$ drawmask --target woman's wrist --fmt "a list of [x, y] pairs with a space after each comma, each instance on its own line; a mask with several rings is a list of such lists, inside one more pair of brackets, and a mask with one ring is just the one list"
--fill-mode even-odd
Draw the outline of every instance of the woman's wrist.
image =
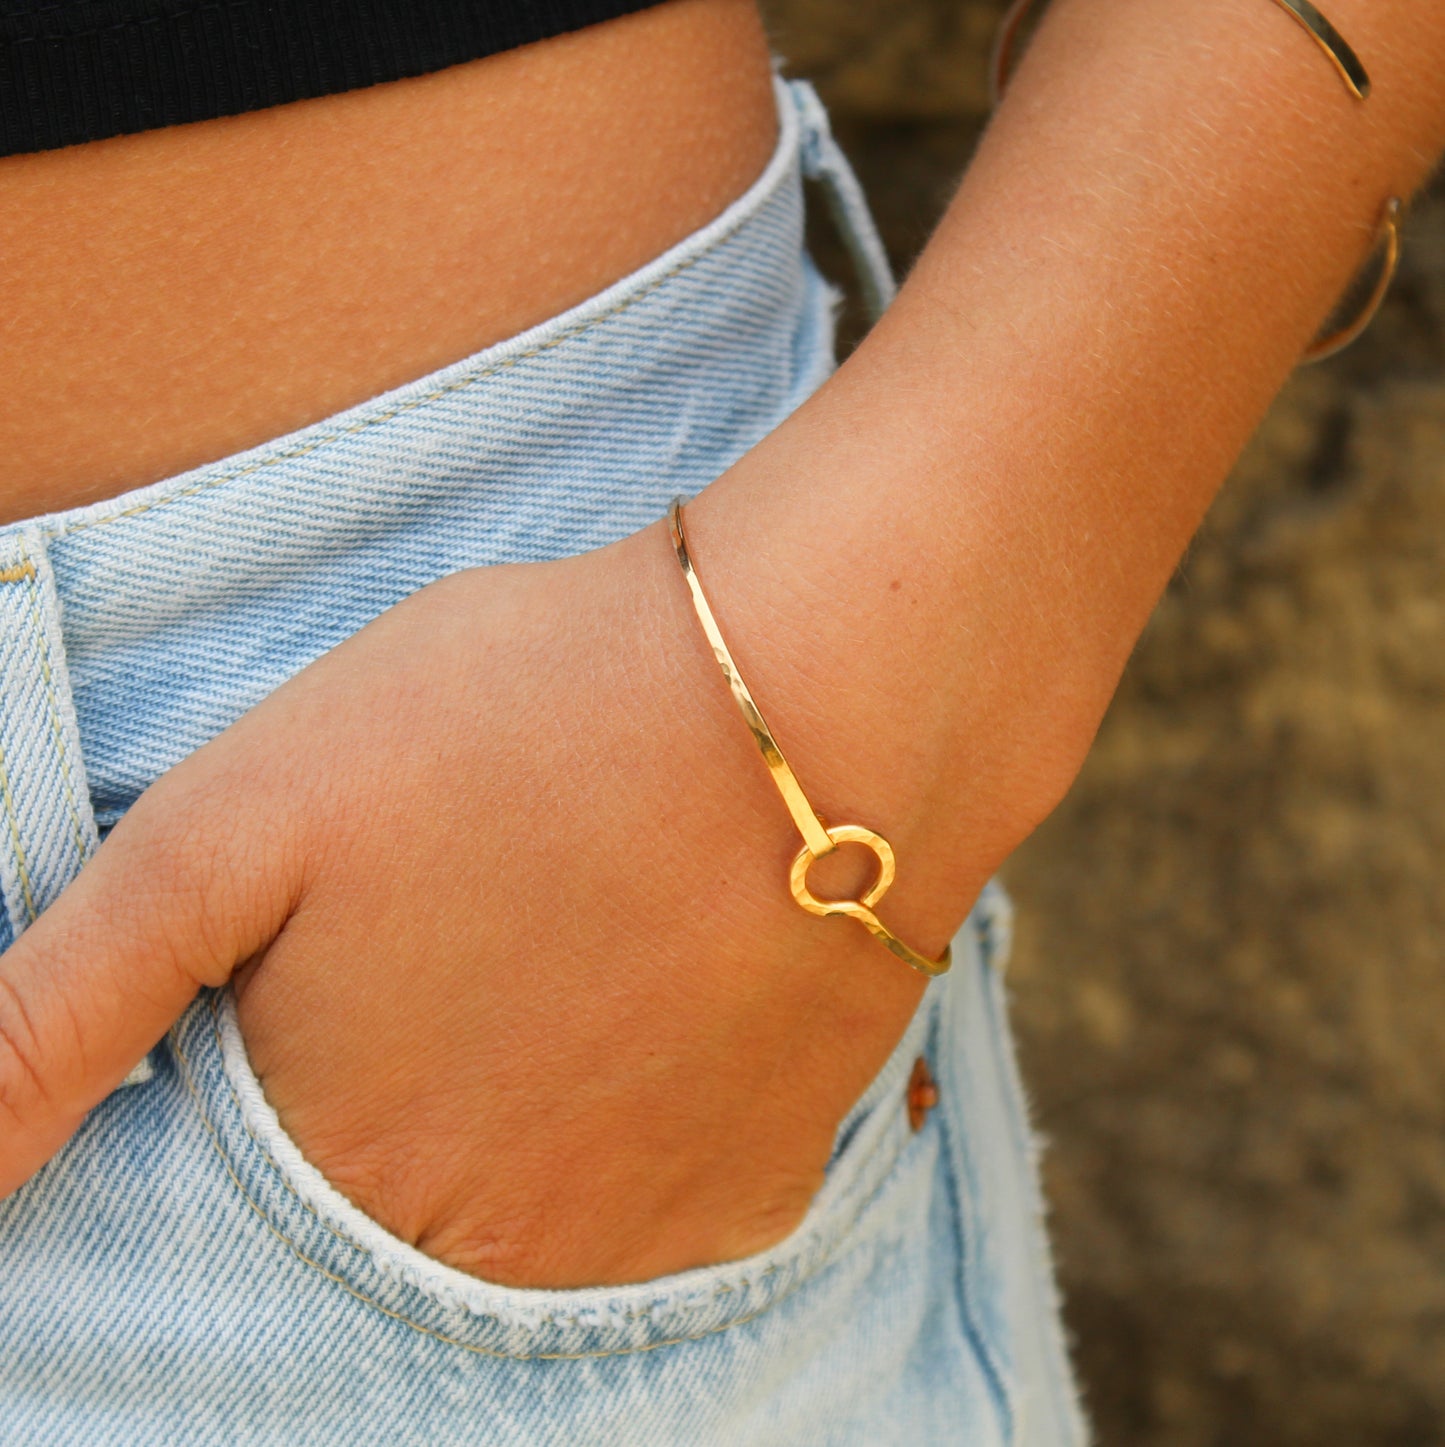
[[1362, 250], [1380, 198], [1418, 183], [1445, 138], [1445, 110], [1435, 78], [1445, 63], [1445, 15], [1402, 6], [1333, 15], [1371, 61], [1376, 91], [1365, 107], [1350, 97], [1291, 19], [1263, 0], [1235, 0], [1183, 20], [1168, 0], [1057, 0], [943, 223], [888, 314], [820, 392], [689, 506], [689, 532], [723, 629], [788, 754], [825, 817], [853, 816], [890, 837], [899, 853], [898, 880], [888, 900], [901, 929], [936, 938], [961, 917], [979, 883], [1046, 814], [1073, 780], [1137, 636], [1215, 491]]
[[[923, 983], [860, 929], [844, 920], [822, 920], [799, 909], [788, 887], [789, 870], [801, 841], [698, 622], [664, 520], [608, 547], [555, 565], [571, 574], [563, 594], [613, 633], [602, 658], [582, 661], [591, 689], [611, 690], [618, 714], [635, 716], [648, 748], [633, 769], [655, 812], [653, 835], [667, 841], [636, 888], [651, 900], [671, 894], [677, 907], [711, 919], [718, 933], [715, 961], [699, 960], [697, 969], [721, 969], [742, 985], [764, 984], [776, 969], [837, 974], [839, 988], [849, 990], [855, 969], [874, 982], [856, 998], [871, 999], [880, 1011], [880, 1039], [902, 1028]], [[738, 650], [762, 661], [769, 680], [792, 675], [794, 641], [772, 626], [767, 588], [750, 589], [731, 598]], [[863, 848], [847, 847], [815, 866], [808, 880], [820, 895], [859, 893], [873, 876], [873, 859]], [[755, 692], [783, 740], [793, 731], [794, 689], [765, 700], [760, 681]], [[813, 800], [831, 823], [854, 819], [846, 779], [835, 791], [831, 810]], [[939, 954], [958, 923], [953, 921], [930, 932], [927, 949]], [[811, 798], [814, 793], [810, 762], [799, 757], [796, 768]], [[617, 733], [609, 726], [598, 731], [605, 748], [617, 750]], [[700, 554], [696, 566], [710, 589], [713, 576]]]
[[[897, 482], [921, 478], [918, 459], [887, 450], [877, 429], [850, 422], [842, 393], [832, 383], [688, 506], [688, 527], [694, 559], [729, 647], [816, 810], [828, 823], [860, 823], [887, 837], [897, 854], [897, 877], [880, 912], [916, 949], [936, 955], [956, 931], [982, 884], [1033, 824], [1022, 773], [1003, 753], [1025, 737], [1031, 756], [1047, 746], [1015, 691], [1025, 675], [1000, 666], [987, 614], [1000, 605], [1009, 579], [992, 571], [974, 601], [953, 593], [955, 606], [943, 609], [926, 553], [830, 501], [858, 471], [875, 475], [882, 496]], [[821, 862], [812, 873], [819, 891], [842, 896], [871, 879], [872, 861], [858, 848]], [[721, 707], [736, 712], [694, 620], [695, 653], [717, 680], [711, 688]], [[730, 720], [753, 756], [746, 762], [759, 787], [772, 789], [742, 721]], [[791, 854], [797, 838], [779, 801], [770, 801]]]

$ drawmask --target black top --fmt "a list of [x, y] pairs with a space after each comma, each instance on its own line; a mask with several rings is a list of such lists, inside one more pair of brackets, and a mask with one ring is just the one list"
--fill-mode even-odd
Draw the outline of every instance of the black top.
[[434, 71], [649, 7], [659, 0], [0, 0], [0, 156], [49, 149], [126, 133], [233, 114]]

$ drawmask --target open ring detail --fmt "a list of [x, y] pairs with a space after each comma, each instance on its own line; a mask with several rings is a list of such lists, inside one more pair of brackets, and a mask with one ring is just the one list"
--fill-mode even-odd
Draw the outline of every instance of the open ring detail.
[[937, 961], [921, 954], [899, 939], [874, 913], [872, 906], [878, 903], [891, 885], [896, 874], [894, 853], [886, 838], [859, 824], [826, 826], [826, 833], [834, 846], [845, 843], [859, 843], [871, 849], [877, 860], [877, 874], [859, 899], [820, 899], [807, 887], [807, 875], [813, 863], [820, 857], [805, 843], [792, 861], [789, 884], [794, 899], [805, 911], [822, 917], [845, 916], [856, 920], [897, 957], [919, 972], [931, 977], [947, 972], [951, 964], [951, 944]]
[[[883, 836], [857, 823], [828, 826], [812, 807], [737, 668], [703, 592], [689, 554], [683, 529], [682, 498], [674, 498], [668, 511], [671, 539], [695, 610], [716, 659], [804, 844], [791, 865], [790, 886], [794, 899], [803, 910], [822, 917], [843, 916], [856, 920], [893, 954], [918, 972], [930, 977], [941, 975], [951, 967], [951, 945], [935, 960], [909, 947], [879, 920], [873, 909], [891, 885], [896, 874], [893, 848]], [[872, 850], [878, 863], [877, 875], [859, 899], [823, 900], [814, 895], [807, 887], [807, 873], [816, 860], [833, 852], [841, 843], [859, 843]]]

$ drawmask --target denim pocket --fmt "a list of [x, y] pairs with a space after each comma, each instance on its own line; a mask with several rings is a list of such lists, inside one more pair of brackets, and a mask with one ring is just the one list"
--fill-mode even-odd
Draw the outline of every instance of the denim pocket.
[[[891, 1443], [962, 1442], [981, 1447], [1018, 1442], [1014, 1387], [999, 1367], [1007, 1334], [992, 1315], [998, 1271], [990, 1171], [1011, 1166], [984, 1153], [990, 1059], [954, 1028], [972, 1013], [982, 963], [975, 931], [955, 939], [955, 971], [932, 984], [902, 1043], [840, 1130], [825, 1184], [804, 1221], [786, 1241], [756, 1257], [637, 1285], [561, 1292], [502, 1289], [438, 1264], [385, 1232], [329, 1187], [280, 1128], [248, 1064], [229, 996], [212, 993], [195, 1002], [156, 1053], [153, 1079], [102, 1102], [63, 1152], [0, 1208], [0, 1438], [56, 1444], [186, 1444], [429, 1447], [453, 1443], [641, 1447], [887, 1447]], [[931, 1060], [943, 1099], [915, 1134], [906, 1116], [906, 1083], [919, 1054]]]
[[909, 1070], [931, 1032], [936, 1011], [927, 999], [885, 1067], [842, 1125], [824, 1184], [804, 1220], [783, 1242], [754, 1257], [636, 1285], [555, 1291], [500, 1287], [444, 1265], [391, 1234], [352, 1204], [309, 1162], [278, 1121], [249, 1062], [230, 992], [214, 992], [199, 1002], [175, 1030], [170, 1043], [181, 1074], [247, 1200], [304, 1264], [314, 1266], [355, 1294], [389, 1311], [416, 1310], [431, 1330], [436, 1310], [469, 1318], [457, 1345], [477, 1345], [506, 1356], [593, 1355], [648, 1349], [716, 1332], [756, 1316], [807, 1281], [850, 1244], [899, 1175], [927, 1167], [928, 1146], [913, 1141], [904, 1106]]
[[[957, 1424], [967, 1421], [971, 1444], [1005, 1441], [999, 1387], [958, 1309], [959, 1222], [944, 1133], [931, 1118], [915, 1133], [905, 1105], [914, 1060], [938, 1050], [943, 990], [934, 985], [884, 1068], [844, 1122], [825, 1182], [804, 1220], [782, 1243], [754, 1257], [634, 1285], [559, 1291], [499, 1287], [438, 1263], [384, 1230], [331, 1187], [282, 1129], [250, 1067], [229, 993], [209, 994], [194, 1005], [169, 1037], [176, 1079], [213, 1150], [211, 1163], [232, 1185], [231, 1219], [213, 1225], [230, 1236], [228, 1272], [264, 1283], [263, 1294], [300, 1324], [334, 1361], [312, 1368], [317, 1380], [360, 1375], [387, 1402], [425, 1383], [429, 1398], [467, 1399], [485, 1382], [484, 1395], [531, 1419], [528, 1393], [547, 1398], [545, 1426], [480, 1433], [488, 1442], [883, 1443], [898, 1440], [956, 1440]], [[453, 1441], [438, 1417], [386, 1433], [387, 1441]]]

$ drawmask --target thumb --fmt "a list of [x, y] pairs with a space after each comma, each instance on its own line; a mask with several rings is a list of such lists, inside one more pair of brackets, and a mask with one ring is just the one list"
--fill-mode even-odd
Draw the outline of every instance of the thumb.
[[292, 896], [273, 850], [254, 847], [265, 833], [243, 827], [244, 813], [167, 776], [146, 792], [65, 891], [0, 959], [0, 1198], [17, 1188], [66, 1142], [90, 1108], [116, 1087], [138, 1060], [160, 1039], [202, 985], [222, 985], [238, 963], [265, 948], [285, 924]]

